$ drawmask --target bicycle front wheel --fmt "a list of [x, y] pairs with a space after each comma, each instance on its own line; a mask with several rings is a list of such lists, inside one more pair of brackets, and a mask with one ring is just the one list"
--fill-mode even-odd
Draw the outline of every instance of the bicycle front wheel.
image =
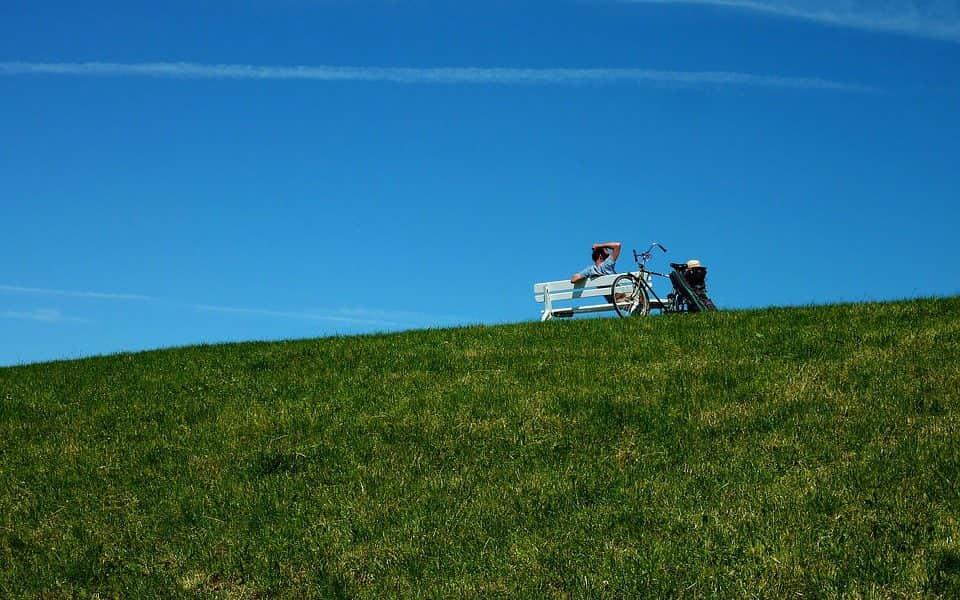
[[614, 306], [619, 316], [623, 318], [635, 316], [646, 316], [650, 310], [650, 302], [644, 285], [636, 278], [629, 274], [624, 274], [615, 279], [611, 288], [614, 298]]

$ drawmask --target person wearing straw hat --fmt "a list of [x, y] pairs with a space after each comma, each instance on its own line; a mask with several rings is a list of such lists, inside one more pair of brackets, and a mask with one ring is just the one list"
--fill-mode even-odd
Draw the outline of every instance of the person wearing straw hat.
[[687, 260], [684, 276], [689, 283], [694, 286], [705, 286], [706, 268], [702, 266], [701, 262], [696, 259]]
[[691, 259], [685, 263], [670, 263], [673, 270], [669, 276], [676, 293], [681, 295], [687, 302], [687, 308], [688, 312], [712, 311], [718, 310], [712, 300], [707, 296], [706, 285], [707, 270], [699, 260]]

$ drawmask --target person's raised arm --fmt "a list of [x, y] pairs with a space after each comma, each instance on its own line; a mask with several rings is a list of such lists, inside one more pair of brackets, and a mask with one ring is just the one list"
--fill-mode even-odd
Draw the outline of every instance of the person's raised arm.
[[593, 245], [593, 249], [602, 248], [609, 248], [611, 251], [611, 257], [613, 262], [616, 262], [618, 258], [621, 251], [621, 242], [607, 242], [605, 243], [598, 243]]

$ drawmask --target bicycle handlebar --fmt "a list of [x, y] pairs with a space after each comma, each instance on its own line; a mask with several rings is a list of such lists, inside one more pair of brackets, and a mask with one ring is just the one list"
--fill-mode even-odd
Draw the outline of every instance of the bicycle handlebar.
[[654, 241], [655, 242], [652, 242], [648, 250], [648, 252], [652, 250], [655, 247], [659, 248], [662, 252], [666, 253], [668, 250], [663, 245], [658, 242]]
[[637, 250], [635, 248], [633, 251], [635, 261], [639, 264], [644, 264], [652, 258], [652, 249], [657, 248], [666, 253], [668, 249], [658, 242], [653, 241], [646, 251], [638, 254]]

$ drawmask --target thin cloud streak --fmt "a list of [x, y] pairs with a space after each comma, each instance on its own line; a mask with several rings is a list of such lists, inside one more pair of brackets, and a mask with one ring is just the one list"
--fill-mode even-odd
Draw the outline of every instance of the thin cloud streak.
[[717, 0], [624, 0], [631, 3], [645, 4], [704, 5], [723, 7], [765, 13], [783, 17], [800, 19], [834, 25], [874, 31], [897, 33], [956, 42], [960, 42], [960, 6], [946, 2], [932, 4], [906, 0], [892, 0], [883, 2], [820, 0]]
[[30, 294], [59, 296], [98, 299], [111, 300], [138, 301], [153, 301], [157, 299], [151, 297], [142, 295], [104, 292], [80, 291], [38, 288], [4, 285], [0, 285], [0, 292]]
[[453, 323], [465, 323], [471, 321], [463, 316], [452, 315], [448, 314], [444, 315], [425, 313], [417, 311], [384, 310], [361, 308], [344, 308], [336, 310], [336, 314], [350, 317], [374, 319], [378, 318], [393, 319], [400, 319], [410, 322], [424, 322], [422, 321]]
[[0, 313], [0, 317], [7, 319], [37, 321], [49, 323], [73, 322], [88, 323], [89, 321], [82, 319], [70, 317], [65, 317], [60, 311], [51, 309], [36, 309], [28, 312], [8, 311]]
[[403, 327], [409, 324], [382, 319], [353, 317], [341, 314], [321, 313], [305, 311], [283, 311], [267, 309], [205, 305], [192, 305], [191, 308], [203, 311], [245, 315], [274, 317], [290, 319], [323, 321], [359, 325], [371, 325], [397, 327]]
[[[347, 308], [323, 311], [296, 311], [226, 306], [171, 301], [144, 295], [40, 288], [6, 285], [0, 285], [0, 292], [20, 294], [43, 295], [113, 301], [149, 302], [173, 308], [266, 317], [315, 321], [357, 325], [369, 325], [381, 327], [411, 327], [428, 323], [463, 322], [462, 318], [446, 315], [433, 315], [417, 312]], [[59, 311], [44, 309], [31, 312], [1, 312], [0, 318], [53, 322], [65, 321], [80, 322], [88, 322], [81, 319], [63, 317]]]
[[105, 63], [101, 62], [69, 63], [0, 62], [0, 76], [45, 75], [134, 77], [189, 79], [349, 81], [398, 83], [403, 84], [488, 84], [511, 85], [610, 84], [626, 83], [643, 84], [745, 86], [849, 92], [877, 92], [873, 87], [816, 78], [791, 77], [722, 71], [681, 71], [638, 69], [583, 69], [549, 68], [545, 69], [464, 67], [450, 68], [399, 68], [320, 66], [268, 66], [225, 64], [170, 63]]

